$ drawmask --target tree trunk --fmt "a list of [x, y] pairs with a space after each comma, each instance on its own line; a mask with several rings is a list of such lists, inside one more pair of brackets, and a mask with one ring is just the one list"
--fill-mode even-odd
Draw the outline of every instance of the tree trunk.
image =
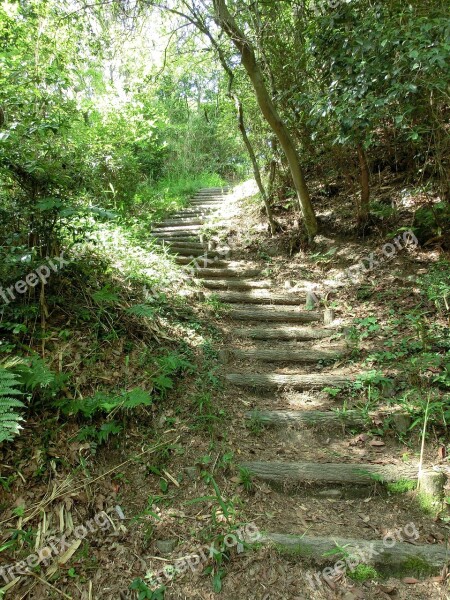
[[362, 225], [367, 222], [369, 215], [370, 187], [370, 177], [367, 158], [363, 145], [360, 142], [357, 146], [358, 157], [360, 168], [360, 173], [361, 191], [360, 204], [358, 212], [358, 224]]
[[293, 140], [286, 126], [280, 117], [267, 89], [261, 70], [256, 60], [254, 49], [228, 10], [225, 0], [213, 0], [216, 18], [218, 24], [230, 38], [240, 53], [242, 63], [253, 85], [258, 103], [264, 117], [277, 137], [288, 161], [299, 203], [300, 208], [303, 214], [306, 231], [310, 240], [314, 238], [318, 230], [318, 225], [302, 169]]
[[272, 236], [276, 233], [278, 226], [274, 219], [268, 196], [262, 182], [261, 174], [256, 156], [251, 143], [248, 137], [245, 126], [242, 102], [240, 100], [235, 94], [231, 94], [235, 103], [238, 121], [238, 126], [252, 163], [254, 176], [257, 184], [266, 209], [266, 213], [269, 221], [270, 229]]

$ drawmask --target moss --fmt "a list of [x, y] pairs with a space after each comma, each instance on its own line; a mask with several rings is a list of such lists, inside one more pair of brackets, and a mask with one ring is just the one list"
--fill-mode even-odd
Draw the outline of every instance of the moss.
[[429, 576], [436, 573], [437, 569], [428, 563], [424, 560], [418, 557], [411, 557], [406, 560], [402, 567], [402, 571], [406, 574], [413, 574], [416, 576]]
[[281, 544], [276, 544], [275, 548], [280, 555], [290, 557], [298, 557], [309, 558], [313, 555], [311, 548], [306, 545], [300, 544], [302, 543], [298, 543], [293, 546], [288, 546]]
[[442, 501], [431, 495], [423, 491], [418, 491], [416, 498], [417, 502], [420, 508], [425, 514], [430, 515], [437, 515], [442, 509], [443, 505]]
[[412, 490], [416, 489], [417, 485], [417, 481], [413, 480], [403, 479], [405, 480], [400, 480], [396, 482], [388, 483], [386, 487], [389, 492], [393, 494], [402, 494]]
[[347, 574], [349, 578], [355, 581], [362, 582], [366, 581], [380, 578], [379, 574], [374, 567], [364, 564], [360, 564], [352, 571], [348, 571]]

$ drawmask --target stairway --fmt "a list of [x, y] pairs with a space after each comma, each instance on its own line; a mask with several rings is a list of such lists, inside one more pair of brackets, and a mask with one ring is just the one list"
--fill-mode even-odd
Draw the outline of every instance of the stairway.
[[[280, 459], [277, 448], [267, 445], [264, 449], [265, 460], [242, 460], [240, 468], [255, 480], [269, 484], [279, 498], [298, 493], [306, 499], [318, 499], [324, 512], [335, 510], [332, 502], [350, 502], [348, 510], [363, 515], [369, 499], [379, 515], [379, 521], [370, 526], [362, 523], [357, 537], [347, 535], [345, 512], [337, 522], [334, 513], [327, 531], [320, 536], [302, 527], [293, 515], [285, 514], [283, 530], [292, 525], [293, 531], [267, 531], [263, 538], [308, 564], [335, 564], [341, 556], [332, 554], [337, 544], [345, 549], [344, 554], [380, 570], [415, 577], [444, 568], [448, 560], [445, 544], [426, 544], [419, 535], [421, 512], [405, 510], [405, 502], [386, 496], [385, 485], [417, 480], [417, 460], [387, 464], [377, 458], [376, 451], [363, 459], [325, 460], [322, 450], [317, 461], [303, 458], [305, 442], [314, 455], [315, 443], [319, 449], [322, 439], [317, 433], [325, 428], [330, 448], [334, 440], [352, 439], [350, 428], [364, 429], [367, 419], [357, 410], [330, 411], [330, 404], [322, 401], [320, 392], [323, 388], [346, 387], [358, 374], [334, 366], [349, 352], [346, 343], [336, 339], [337, 327], [325, 325], [322, 311], [305, 309], [306, 290], [280, 291], [262, 273], [262, 266], [246, 260], [231, 260], [234, 256], [224, 258], [214, 245], [203, 240], [202, 229], [213, 218], [220, 218], [220, 210], [227, 202], [228, 188], [213, 188], [199, 191], [188, 208], [156, 227], [152, 232], [175, 253], [180, 264], [195, 265], [195, 276], [202, 282], [206, 295], [211, 294], [229, 306], [227, 313], [236, 346], [224, 349], [219, 355], [226, 368], [225, 381], [229, 387], [254, 400], [255, 408], [246, 412], [246, 420], [271, 428], [276, 440], [294, 439], [291, 460]], [[424, 469], [421, 480], [425, 492], [443, 488], [444, 475], [431, 469]], [[298, 399], [296, 410], [280, 407], [282, 393], [287, 390]], [[314, 406], [302, 406], [302, 392], [314, 395]], [[310, 586], [321, 585], [314, 575]], [[395, 530], [397, 537], [392, 544], [391, 531]], [[277, 498], [272, 496], [272, 507], [277, 505]], [[328, 576], [332, 578], [340, 574], [335, 570]], [[298, 457], [294, 454], [298, 443]], [[290, 505], [296, 508], [296, 499]]]

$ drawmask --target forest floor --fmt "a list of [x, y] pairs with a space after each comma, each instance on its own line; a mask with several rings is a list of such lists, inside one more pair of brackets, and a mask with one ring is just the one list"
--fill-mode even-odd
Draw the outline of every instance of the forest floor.
[[[323, 568], [347, 556], [343, 547], [317, 565], [297, 549], [293, 551], [259, 540], [258, 532], [320, 537], [379, 541], [400, 531], [404, 545], [445, 546], [449, 536], [450, 517], [444, 503], [429, 501], [405, 484], [405, 477], [387, 487], [375, 479], [368, 485], [284, 480], [276, 475], [261, 478], [239, 465], [250, 462], [285, 463], [343, 464], [388, 466], [399, 469], [417, 464], [421, 453], [422, 430], [425, 426], [424, 466], [448, 473], [446, 432], [430, 406], [436, 406], [443, 367], [439, 362], [424, 365], [417, 359], [440, 345], [448, 324], [444, 311], [425, 300], [421, 280], [442, 256], [441, 250], [396, 240], [387, 257], [383, 246], [410, 229], [408, 199], [399, 202], [392, 235], [387, 224], [373, 226], [365, 240], [354, 236], [348, 226], [354, 211], [351, 197], [341, 203], [338, 222], [331, 224], [331, 200], [322, 196], [319, 214], [324, 228], [313, 251], [306, 251], [292, 234], [293, 214], [280, 207], [276, 215], [285, 231], [271, 239], [250, 183], [225, 196], [215, 223], [204, 234], [226, 258], [224, 277], [203, 275], [197, 289], [201, 292], [192, 321], [206, 323], [210, 335], [205, 344], [204, 330], [192, 326], [188, 343], [197, 351], [195, 366], [159, 404], [143, 412], [140, 422], [130, 419], [122, 434], [93, 450], [91, 442], [72, 441], [76, 423], [60, 426], [51, 441], [54, 478], [36, 480], [40, 448], [36, 447], [26, 456], [25, 449], [32, 441], [32, 432], [15, 442], [14, 451], [22, 477], [2, 493], [2, 526], [20, 531], [26, 521], [33, 523], [39, 537], [51, 530], [72, 534], [56, 569], [20, 577], [5, 598], [70, 598], [111, 600], [121, 598], [188, 599], [234, 598], [319, 600], [328, 598], [361, 599], [450, 599], [446, 567], [432, 570], [418, 560], [392, 574], [395, 564], [359, 564], [336, 575], [321, 576]], [[307, 291], [323, 301], [305, 314], [334, 310], [329, 336], [311, 340], [304, 332], [290, 339], [250, 339], [243, 329], [325, 329], [324, 324], [242, 319], [235, 310], [303, 311]], [[293, 385], [242, 386], [226, 378], [232, 374], [273, 376], [319, 375], [331, 383], [302, 390]], [[272, 427], [253, 410], [304, 413], [318, 410], [345, 417], [321, 428], [285, 422]], [[268, 294], [291, 295], [293, 304], [268, 307], [266, 302], [235, 305], [227, 301], [231, 280], [246, 283], [241, 293], [258, 296], [258, 290], [268, 290]], [[333, 359], [262, 361], [245, 353], [254, 350], [269, 352], [340, 353]], [[110, 516], [101, 526], [93, 526], [81, 542], [73, 537], [73, 531], [101, 510]], [[356, 279], [343, 276], [345, 270], [373, 253], [379, 263]], [[105, 373], [107, 378], [138, 380], [137, 366], [131, 375], [117, 351], [117, 370]], [[362, 373], [370, 373], [356, 385], [333, 384], [333, 377], [350, 381]], [[366, 423], [345, 425], [349, 409]], [[402, 193], [390, 183], [380, 194]], [[173, 576], [173, 565], [184, 564], [184, 572]], [[428, 421], [424, 416], [424, 401], [428, 393]], [[236, 543], [235, 530], [247, 532]], [[5, 453], [1, 463], [13, 464]], [[23, 503], [34, 511], [20, 512]], [[390, 417], [397, 410], [402, 418]]]

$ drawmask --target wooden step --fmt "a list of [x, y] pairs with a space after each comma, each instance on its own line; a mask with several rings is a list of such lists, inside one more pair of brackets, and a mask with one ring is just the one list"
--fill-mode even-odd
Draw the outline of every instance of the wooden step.
[[173, 219], [160, 222], [157, 225], [158, 228], [164, 227], [175, 227], [183, 225], [191, 226], [194, 225], [198, 226], [206, 223], [206, 219], [192, 218], [187, 218], [182, 217], [178, 218], [173, 218]]
[[177, 238], [174, 240], [168, 241], [162, 240], [158, 240], [157, 243], [165, 244], [169, 248], [176, 247], [188, 249], [202, 250], [204, 252], [208, 251], [208, 244], [206, 243], [190, 241], [182, 242]]
[[197, 241], [202, 232], [182, 231], [159, 231], [155, 230], [151, 232], [154, 237], [159, 238], [165, 239], [174, 238], [187, 238], [188, 240]]
[[235, 329], [234, 334], [239, 337], [257, 340], [304, 340], [323, 339], [335, 335], [337, 330], [333, 329], [321, 328], [275, 326], [271, 327], [263, 327], [243, 328]]
[[256, 269], [248, 268], [249, 269], [241, 268], [227, 268], [205, 269], [200, 268], [196, 270], [196, 277], [201, 278], [205, 278], [209, 279], [212, 277], [220, 279], [229, 278], [233, 277], [237, 280], [241, 278], [246, 278], [257, 277], [261, 274], [260, 270]]
[[170, 233], [174, 232], [184, 234], [188, 234], [192, 232], [199, 233], [202, 231], [202, 227], [197, 225], [180, 225], [178, 226], [160, 227], [158, 226], [152, 229], [152, 234], [159, 234]]
[[382, 422], [389, 425], [393, 429], [403, 433], [408, 429], [412, 421], [411, 416], [406, 413], [399, 411], [390, 412], [382, 411], [365, 415], [361, 411], [355, 410], [325, 411], [309, 410], [305, 411], [285, 410], [255, 410], [246, 413], [245, 417], [249, 420], [255, 420], [269, 426], [287, 426], [300, 427], [304, 426], [319, 427], [366, 426], [374, 422]]
[[321, 313], [310, 311], [303, 311], [291, 309], [275, 308], [268, 306], [264, 308], [256, 308], [246, 307], [245, 305], [234, 308], [229, 312], [229, 316], [237, 320], [254, 321], [291, 322], [296, 322], [301, 323], [318, 321], [322, 321], [323, 317]]
[[174, 216], [182, 218], [201, 218], [205, 216], [208, 216], [214, 212], [214, 210], [207, 209], [205, 210], [190, 208], [191, 209], [182, 210], [170, 216]]
[[[258, 542], [263, 543], [273, 542], [279, 550], [286, 552], [291, 556], [320, 565], [339, 565], [344, 571], [346, 566], [349, 571], [359, 564], [366, 564], [374, 566], [380, 571], [387, 575], [410, 576], [418, 577], [440, 572], [448, 562], [448, 550], [445, 544], [427, 544], [421, 545], [404, 541], [395, 541], [391, 537], [381, 540], [368, 540], [338, 537], [333, 535], [329, 537], [316, 537], [304, 535], [295, 535], [272, 533], [264, 533]], [[318, 592], [317, 587], [329, 595], [329, 588], [320, 578], [320, 573], [307, 573], [305, 580], [307, 588], [311, 585], [312, 591]], [[411, 539], [414, 543], [419, 532], [412, 523], [404, 527], [403, 540]], [[344, 548], [345, 556], [338, 551]]]
[[196, 235], [190, 236], [183, 236], [175, 234], [170, 236], [171, 237], [165, 236], [155, 236], [155, 242], [159, 244], [159, 243], [164, 244], [168, 244], [189, 243], [201, 243], [201, 237]]
[[366, 424], [367, 420], [361, 412], [356, 410], [336, 411], [315, 411], [317, 410], [303, 411], [277, 410], [268, 411], [254, 410], [246, 413], [245, 417], [249, 420], [254, 420], [267, 425], [280, 426], [317, 426], [321, 427], [350, 426], [361, 426]]
[[345, 388], [355, 377], [341, 375], [323, 374], [296, 374], [288, 375], [276, 373], [254, 374], [245, 374], [233, 373], [225, 375], [226, 380], [230, 383], [237, 386], [264, 389], [274, 389], [287, 388], [295, 390], [320, 389], [327, 387]]
[[[190, 265], [195, 261], [198, 267], [202, 269], [212, 270], [226, 267], [229, 262], [217, 259], [215, 259], [213, 254], [209, 253], [207, 257], [203, 256], [194, 257], [176, 256], [174, 261], [178, 264], [183, 265]], [[207, 276], [212, 276], [209, 272]]]
[[252, 360], [266, 362], [288, 362], [311, 363], [316, 363], [320, 361], [325, 361], [336, 360], [343, 356], [343, 352], [332, 350], [297, 349], [297, 347], [282, 346], [284, 348], [260, 349], [228, 349], [220, 352], [222, 361], [226, 363], [233, 359], [244, 360]]
[[257, 304], [278, 305], [303, 305], [305, 302], [305, 295], [300, 296], [298, 292], [294, 293], [280, 293], [262, 289], [262, 290], [257, 289], [245, 292], [227, 291], [218, 292], [216, 295], [220, 301], [227, 303]]
[[217, 193], [226, 195], [230, 191], [230, 187], [228, 186], [222, 186], [224, 187], [203, 188], [197, 191], [196, 193], [199, 194]]
[[200, 200], [198, 201], [193, 201], [189, 206], [195, 209], [200, 210], [205, 208], [210, 209], [218, 209], [221, 205], [222, 207], [222, 202], [216, 202], [212, 201]]
[[216, 258], [223, 258], [223, 255], [213, 250], [208, 250], [204, 248], [199, 249], [180, 246], [178, 245], [172, 245], [170, 248], [170, 252], [177, 255], [187, 257], [203, 257], [209, 260], [213, 260]]
[[215, 280], [203, 280], [202, 283], [203, 286], [209, 289], [220, 290], [225, 290], [229, 289], [233, 290], [256, 289], [264, 289], [268, 288], [272, 285], [270, 281], [266, 280], [258, 281], [247, 280], [243, 279], [219, 279]]
[[[384, 465], [367, 463], [327, 463], [305, 462], [280, 462], [250, 461], [241, 463], [241, 467], [249, 471], [255, 478], [267, 481], [289, 483], [304, 483], [329, 484], [327, 483], [346, 485], [350, 484], [367, 485], [378, 483], [389, 483], [401, 481], [417, 481], [419, 470], [418, 464], [414, 465], [398, 464], [399, 465], [388, 464]], [[443, 474], [430, 470], [423, 470], [421, 477], [442, 480]]]

